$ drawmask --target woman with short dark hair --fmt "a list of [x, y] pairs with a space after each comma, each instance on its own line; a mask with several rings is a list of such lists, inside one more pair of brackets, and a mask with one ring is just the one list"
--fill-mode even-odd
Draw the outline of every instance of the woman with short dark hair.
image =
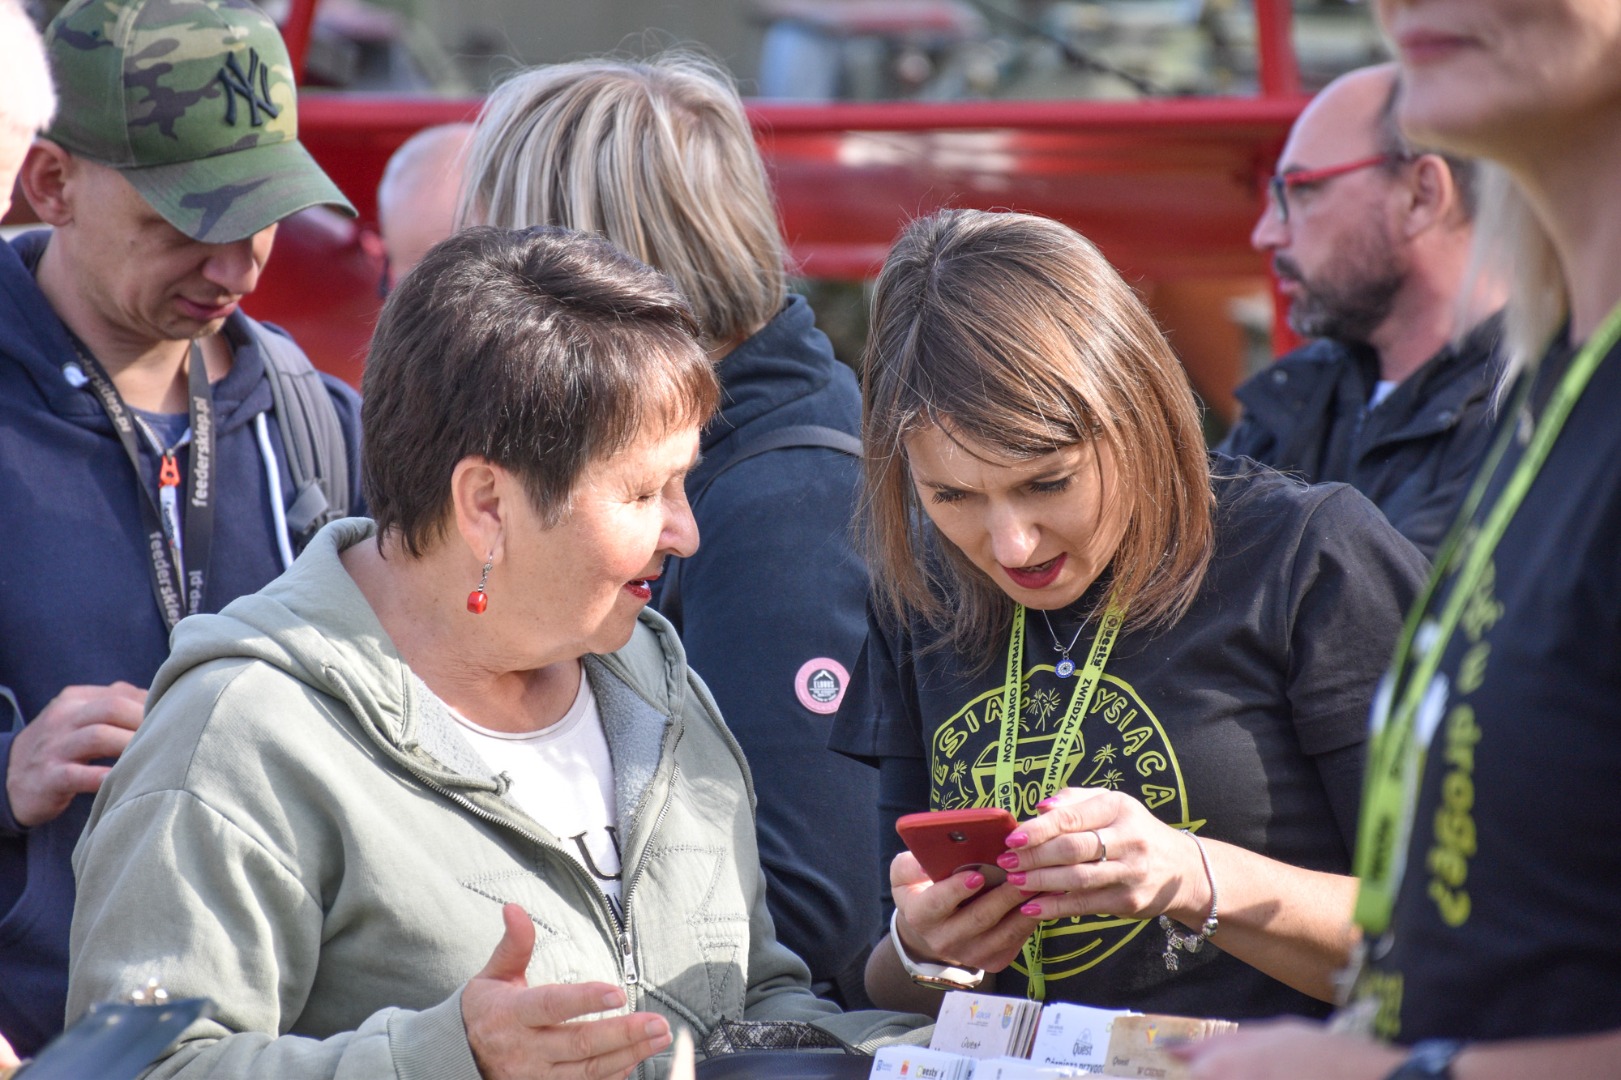
[[674, 561], [654, 592], [654, 604], [678, 629], [694, 670], [704, 677], [759, 777], [758, 829], [771, 909], [783, 940], [806, 960], [820, 991], [847, 1004], [861, 1000], [860, 966], [881, 927], [880, 898], [869, 880], [876, 853], [875, 785], [869, 771], [826, 750], [827, 732], [865, 635], [866, 572], [849, 526], [858, 506], [859, 393], [853, 373], [837, 359], [804, 297], [789, 292], [785, 247], [766, 171], [744, 106], [728, 76], [712, 63], [677, 54], [646, 61], [595, 59], [545, 66], [518, 73], [491, 92], [472, 140], [463, 212], [468, 220], [509, 227], [550, 224], [597, 233], [670, 276], [691, 300], [722, 387], [722, 409], [702, 435], [702, 461], [688, 477], [688, 493], [705, 542], [700, 554]]
[[1113, 1007], [1240, 1019], [1289, 1012], [1322, 1013], [1350, 944], [1350, 864], [1367, 708], [1385, 655], [1421, 578], [1424, 561], [1363, 497], [1345, 485], [1306, 486], [1252, 465], [1207, 454], [1189, 381], [1140, 300], [1090, 243], [1060, 223], [1013, 213], [944, 211], [911, 224], [892, 250], [877, 283], [863, 379], [875, 614], [868, 646], [834, 736], [837, 748], [880, 763], [884, 814], [998, 805], [1021, 821], [1000, 861], [1006, 884], [969, 870], [933, 883], [905, 851], [892, 860], [893, 930], [868, 967], [868, 989], [880, 1004], [927, 1004], [905, 976], [939, 987], [995, 973], [996, 991]]

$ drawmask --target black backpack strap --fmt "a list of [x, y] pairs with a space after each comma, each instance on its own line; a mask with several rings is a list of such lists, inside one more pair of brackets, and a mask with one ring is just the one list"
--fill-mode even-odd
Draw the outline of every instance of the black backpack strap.
[[296, 551], [300, 551], [325, 523], [346, 516], [352, 499], [347, 447], [341, 422], [320, 374], [296, 344], [273, 329], [254, 325], [255, 338], [265, 359], [265, 368], [273, 398], [273, 408], [280, 430], [293, 485], [293, 495], [285, 510], [289, 534]]
[[[771, 451], [793, 448], [817, 448], [834, 450], [859, 460], [863, 456], [859, 437], [841, 430], [820, 425], [792, 425], [771, 430], [754, 439], [746, 439], [714, 469], [698, 489], [689, 495], [689, 503], [694, 509], [713, 484], [727, 471], [745, 461]], [[670, 558], [659, 585], [657, 608], [680, 632], [682, 626], [681, 573], [684, 559]]]

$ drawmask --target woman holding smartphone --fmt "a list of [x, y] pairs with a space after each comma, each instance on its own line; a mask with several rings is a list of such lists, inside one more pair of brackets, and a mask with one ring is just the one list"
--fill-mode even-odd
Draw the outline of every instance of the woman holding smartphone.
[[893, 931], [867, 967], [874, 1001], [929, 1007], [917, 986], [966, 986], [995, 971], [995, 991], [1123, 1008], [1236, 1018], [1322, 1011], [1351, 944], [1349, 870], [1369, 701], [1425, 563], [1364, 497], [1342, 484], [1310, 488], [1249, 463], [1208, 456], [1188, 379], [1141, 302], [1089, 242], [1059, 223], [1019, 214], [948, 210], [912, 224], [895, 245], [878, 280], [863, 383], [874, 611], [868, 643], [835, 731], [834, 748], [879, 763], [883, 814], [982, 806], [1006, 808], [1019, 821], [998, 861], [1009, 880], [991, 888], [973, 871], [932, 882], [909, 852], [892, 859]]

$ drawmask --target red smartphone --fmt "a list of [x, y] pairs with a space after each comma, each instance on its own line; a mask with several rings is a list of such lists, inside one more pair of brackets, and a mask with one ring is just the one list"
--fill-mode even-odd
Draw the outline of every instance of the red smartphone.
[[1008, 811], [998, 808], [974, 808], [907, 814], [896, 821], [896, 831], [932, 881], [940, 882], [963, 870], [977, 870], [985, 876], [989, 888], [1004, 882], [1007, 874], [995, 862], [1007, 850], [1006, 837], [1017, 828], [1017, 821]]

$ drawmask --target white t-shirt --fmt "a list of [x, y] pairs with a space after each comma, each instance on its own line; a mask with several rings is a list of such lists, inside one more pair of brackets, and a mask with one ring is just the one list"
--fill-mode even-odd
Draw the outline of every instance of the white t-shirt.
[[539, 732], [513, 733], [491, 731], [450, 710], [467, 734], [468, 740], [494, 773], [505, 773], [511, 782], [509, 796], [532, 818], [555, 835], [617, 906], [620, 898], [621, 867], [615, 806], [615, 789], [610, 754], [594, 694], [582, 672], [577, 697], [563, 718]]

